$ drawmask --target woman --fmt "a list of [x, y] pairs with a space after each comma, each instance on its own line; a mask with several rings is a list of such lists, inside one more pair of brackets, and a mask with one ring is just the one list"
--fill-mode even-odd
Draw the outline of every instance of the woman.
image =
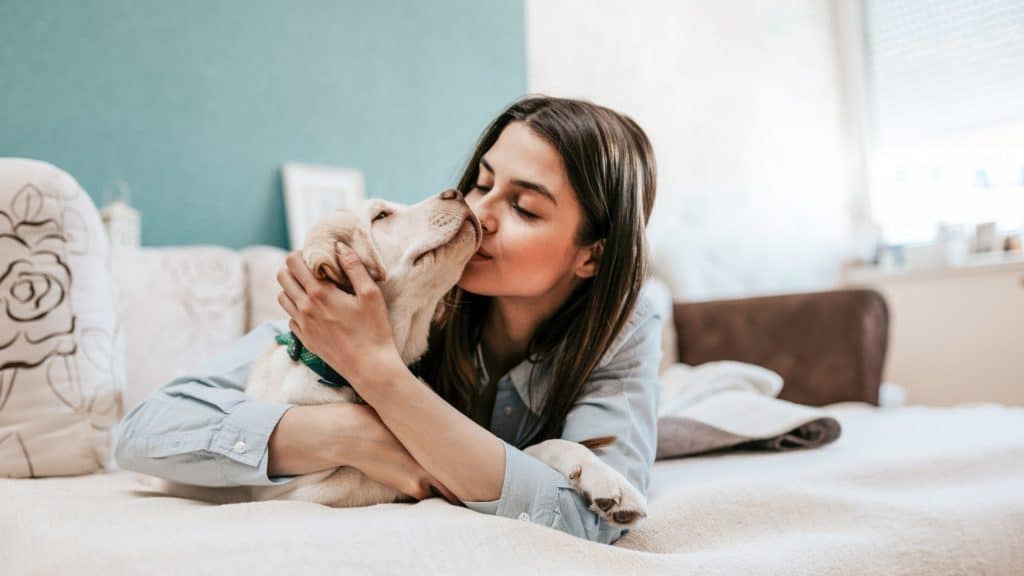
[[640, 291], [648, 266], [644, 231], [655, 197], [655, 160], [647, 137], [632, 120], [609, 109], [578, 100], [532, 97], [515, 102], [487, 127], [457, 186], [484, 228], [482, 246], [446, 299], [446, 311], [432, 328], [430, 350], [414, 368], [403, 365], [394, 343], [381, 294], [353, 252], [339, 243], [339, 257], [356, 290], [353, 296], [313, 277], [296, 251], [277, 277], [282, 289], [278, 301], [291, 318], [287, 327], [350, 382], [367, 404], [292, 406], [252, 400], [242, 393], [251, 363], [271, 336], [287, 328], [267, 322], [207, 368], [208, 378], [186, 377], [173, 380], [123, 419], [114, 453], [123, 467], [196, 485], [283, 484], [298, 475], [352, 464], [374, 479], [419, 499], [436, 492], [477, 511], [536, 522], [596, 541], [612, 543], [625, 532], [600, 519], [562, 475], [520, 450], [550, 437], [577, 441], [611, 434], [617, 441], [597, 454], [646, 495], [655, 450], [661, 318]]

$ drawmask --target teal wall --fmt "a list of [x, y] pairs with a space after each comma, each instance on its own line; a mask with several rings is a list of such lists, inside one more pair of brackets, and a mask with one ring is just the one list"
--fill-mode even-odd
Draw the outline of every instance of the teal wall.
[[25, 156], [49, 161], [72, 173], [100, 205], [106, 189], [122, 178], [131, 188], [133, 204], [142, 212], [144, 245], [212, 243], [235, 247], [259, 243], [287, 246], [280, 173], [282, 163], [292, 161], [353, 167], [364, 172], [368, 195], [412, 203], [453, 184], [483, 126], [526, 88], [524, 10], [522, 0], [353, 1], [349, 0], [146, 0], [0, 0], [0, 156]]

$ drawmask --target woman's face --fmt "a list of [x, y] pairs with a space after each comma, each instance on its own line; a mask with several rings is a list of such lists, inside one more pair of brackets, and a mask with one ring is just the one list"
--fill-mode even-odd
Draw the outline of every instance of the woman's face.
[[484, 232], [481, 249], [466, 266], [457, 286], [469, 292], [482, 295], [531, 297], [544, 295], [561, 286], [571, 284], [574, 276], [593, 274], [586, 262], [590, 252], [575, 245], [575, 236], [582, 218], [582, 212], [575, 194], [570, 185], [561, 157], [553, 146], [520, 122], [513, 122], [504, 128], [496, 142], [482, 157], [476, 184], [464, 197], [480, 221]]

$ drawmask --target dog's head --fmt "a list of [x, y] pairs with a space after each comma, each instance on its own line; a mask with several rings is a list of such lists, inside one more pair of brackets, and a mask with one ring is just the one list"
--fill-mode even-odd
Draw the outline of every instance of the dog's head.
[[[352, 292], [351, 283], [338, 261], [335, 243], [342, 240], [358, 254], [369, 274], [380, 287], [391, 314], [397, 344], [403, 327], [402, 322], [426, 313], [428, 319], [433, 316], [440, 300], [458, 281], [465, 266], [478, 248], [482, 239], [481, 225], [458, 190], [450, 189], [411, 206], [379, 199], [370, 199], [353, 209], [340, 209], [317, 221], [308, 234], [303, 252], [307, 265], [321, 279], [330, 280], [346, 291]], [[417, 328], [416, 341], [421, 338]]]

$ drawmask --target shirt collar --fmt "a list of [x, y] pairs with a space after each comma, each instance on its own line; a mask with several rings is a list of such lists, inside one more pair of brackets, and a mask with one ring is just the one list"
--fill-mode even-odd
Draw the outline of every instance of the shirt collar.
[[[549, 368], [547, 362], [537, 363], [524, 359], [503, 377], [510, 379], [514, 388], [525, 406], [536, 415], [540, 415], [549, 380], [548, 376]], [[482, 345], [479, 341], [476, 347], [475, 360], [482, 387], [490, 380], [483, 360]], [[530, 388], [530, 383], [531, 369], [533, 373], [532, 392]]]

